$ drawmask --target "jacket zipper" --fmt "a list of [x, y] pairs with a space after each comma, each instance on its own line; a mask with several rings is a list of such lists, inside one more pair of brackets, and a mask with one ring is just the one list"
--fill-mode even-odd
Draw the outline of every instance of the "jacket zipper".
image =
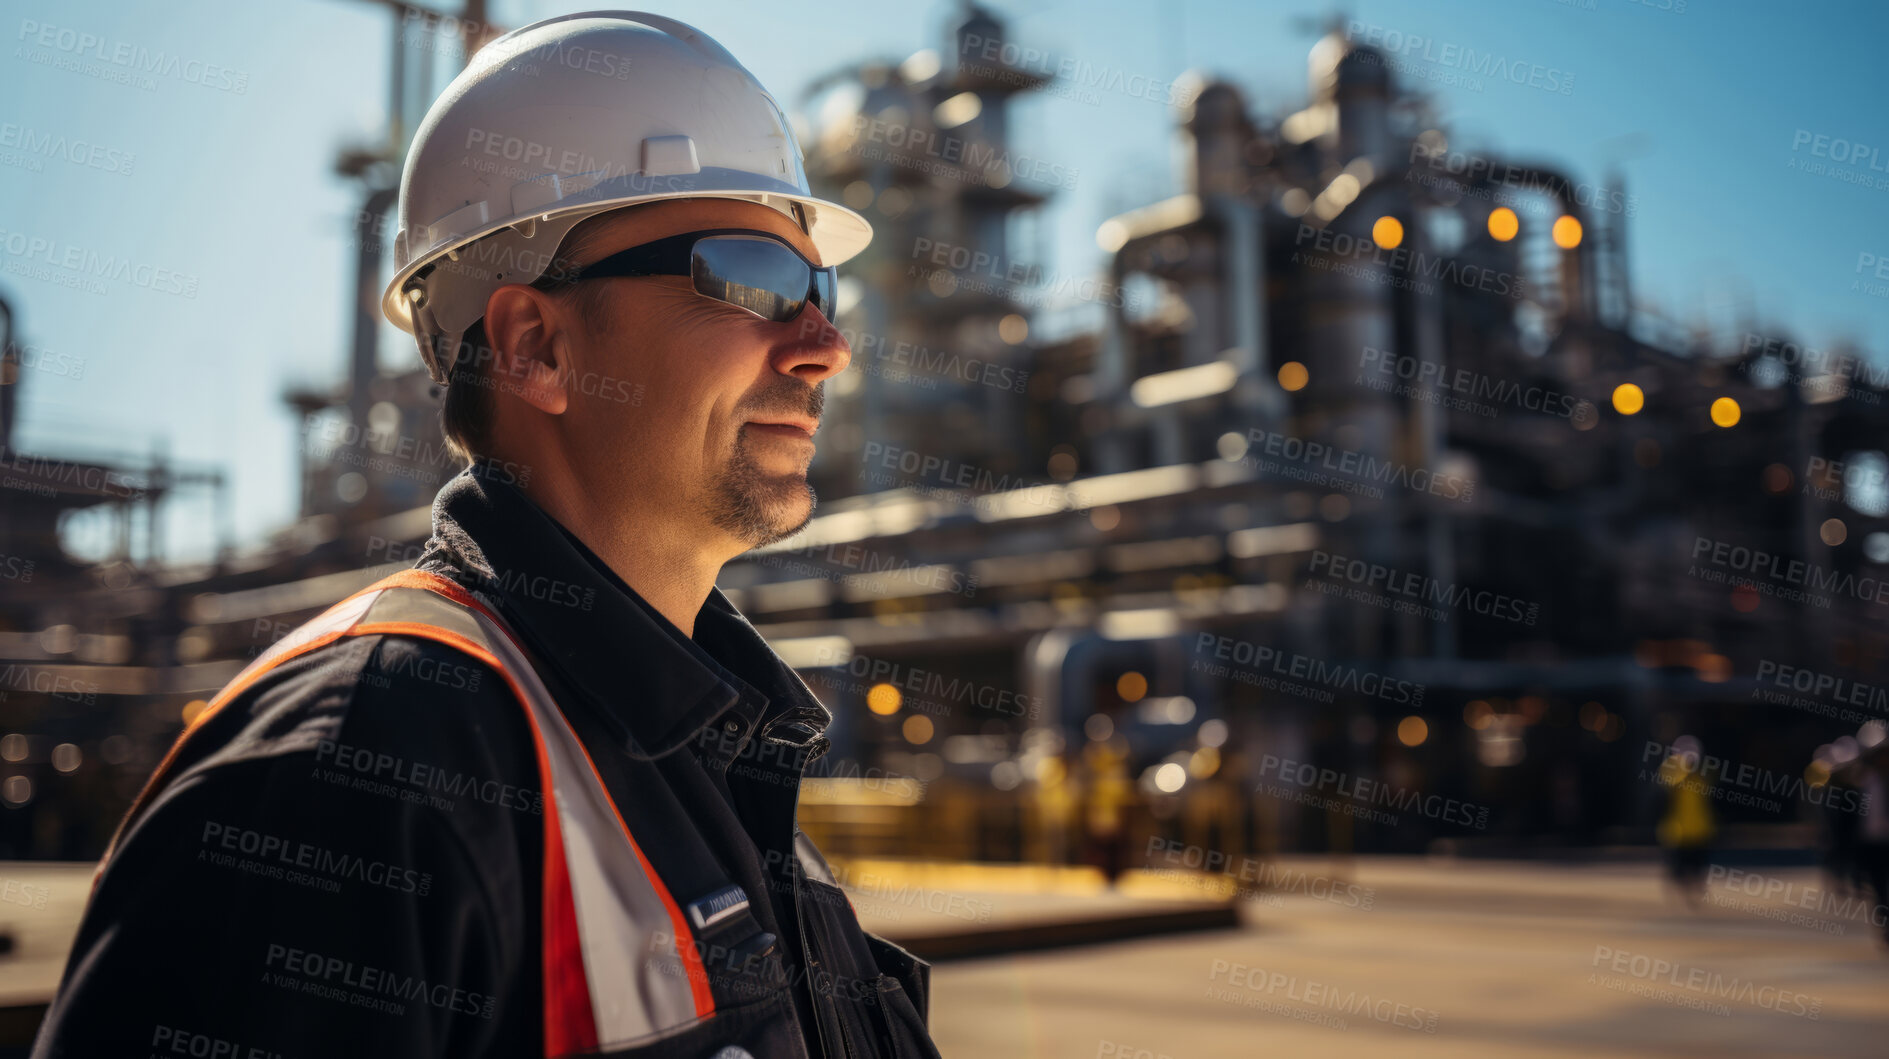
[[803, 986], [808, 993], [816, 1034], [819, 1038], [823, 1059], [832, 1059], [836, 1054], [844, 1059], [852, 1059], [853, 1054], [847, 1042], [843, 1022], [840, 1026], [840, 1050], [835, 1054], [824, 1028], [820, 994], [813, 984], [820, 965], [813, 952], [812, 935], [809, 930], [802, 899], [803, 892], [801, 869], [797, 848], [790, 860], [796, 918], [800, 933], [800, 946], [805, 973]]

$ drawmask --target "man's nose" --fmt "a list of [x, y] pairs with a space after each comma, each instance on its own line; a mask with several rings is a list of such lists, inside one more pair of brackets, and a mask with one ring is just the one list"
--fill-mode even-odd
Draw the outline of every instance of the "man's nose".
[[851, 361], [851, 347], [845, 337], [815, 305], [807, 304], [800, 315], [786, 325], [788, 335], [769, 351], [770, 362], [777, 372], [794, 375], [810, 385], [815, 385], [845, 369]]

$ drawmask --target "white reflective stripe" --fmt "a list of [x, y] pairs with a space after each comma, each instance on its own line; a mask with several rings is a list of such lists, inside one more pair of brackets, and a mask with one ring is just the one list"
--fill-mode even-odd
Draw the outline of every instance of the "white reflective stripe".
[[273, 666], [282, 655], [310, 643], [324, 635], [343, 632], [354, 625], [386, 590], [366, 592], [356, 597], [341, 602], [285, 635], [262, 652], [225, 687], [241, 687], [243, 679], [256, 670]]
[[617, 813], [582, 752], [581, 747], [531, 665], [505, 631], [480, 614], [492, 651], [519, 680], [542, 731], [553, 773], [553, 788], [563, 829], [567, 863], [599, 1042], [603, 1046], [639, 1039], [692, 1022], [696, 1017], [693, 994], [679, 946], [692, 944], [691, 938], [677, 938], [666, 906], [624, 834]]
[[424, 624], [456, 633], [489, 648], [488, 642], [491, 638], [478, 620], [477, 612], [430, 591], [407, 587], [394, 587], [381, 592], [361, 620], [363, 624], [376, 624], [384, 622], [408, 622]]
[[694, 996], [679, 946], [693, 944], [689, 937], [678, 938], [669, 911], [619, 823], [616, 810], [547, 689], [508, 631], [482, 613], [422, 588], [390, 588], [384, 608], [376, 608], [376, 621], [384, 614], [461, 631], [468, 615], [478, 624], [471, 638], [492, 653], [518, 682], [544, 740], [552, 774], [550, 781], [562, 828], [565, 855], [599, 1043], [605, 1047], [654, 1036], [696, 1020]]

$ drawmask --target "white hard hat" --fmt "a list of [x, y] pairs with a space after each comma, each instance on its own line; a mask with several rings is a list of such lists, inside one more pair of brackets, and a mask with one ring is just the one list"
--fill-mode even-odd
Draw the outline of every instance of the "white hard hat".
[[432, 379], [445, 383], [449, 370], [432, 336], [449, 336], [448, 351], [483, 313], [490, 294], [507, 283], [530, 283], [545, 273], [566, 233], [587, 217], [621, 207], [664, 199], [731, 198], [769, 205], [797, 221], [816, 246], [823, 266], [837, 265], [864, 249], [873, 234], [867, 220], [848, 208], [812, 196], [797, 139], [775, 99], [729, 52], [703, 33], [675, 20], [640, 12], [612, 11], [564, 15], [509, 32], [482, 48], [432, 106], [414, 137], [402, 174], [394, 274], [382, 297], [382, 310], [391, 323], [415, 335]]

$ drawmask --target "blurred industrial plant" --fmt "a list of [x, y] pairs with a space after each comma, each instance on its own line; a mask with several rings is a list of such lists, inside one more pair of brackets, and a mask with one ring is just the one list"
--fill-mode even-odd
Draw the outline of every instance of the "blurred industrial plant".
[[[833, 854], [1136, 867], [1151, 835], [1238, 854], [1453, 851], [1464, 856], [1651, 843], [1664, 794], [1649, 776], [1681, 734], [1814, 793], [1721, 805], [1722, 841], [1755, 849], [1812, 845], [1819, 788], [1856, 750], [1832, 739], [1852, 698], [1777, 705], [1778, 667], [1881, 683], [1886, 643], [1873, 585], [1889, 564], [1883, 378], [1863, 349], [1807, 350], [1773, 320], [1705, 334], [1669, 324], [1636, 299], [1626, 263], [1636, 201], [1615, 173], [1595, 181], [1554, 161], [1463, 152], [1425, 99], [1401, 87], [1387, 56], [1335, 29], [1311, 46], [1304, 98], [1253, 101], [1231, 83], [1193, 75], [1171, 87], [1184, 192], [1093, 223], [1107, 270], [1059, 271], [1036, 258], [1035, 214], [1067, 179], [1011, 135], [1014, 101], [1056, 86], [1054, 65], [1023, 61], [998, 17], [967, 5], [949, 38], [905, 58], [837, 69], [801, 95], [801, 139], [816, 189], [868, 214], [875, 243], [845, 269], [838, 322], [854, 348], [853, 369], [833, 382], [814, 477], [821, 506], [802, 534], [728, 565], [721, 586], [834, 711], [833, 748], [802, 795], [804, 825]], [[431, 495], [459, 469], [440, 440], [435, 391], [420, 369], [389, 371], [374, 310], [401, 151], [438, 82], [490, 27], [396, 6], [388, 141], [344, 153], [336, 172], [360, 185], [359, 311], [345, 378], [283, 394], [303, 420], [301, 517], [259, 546], [226, 546], [206, 564], [167, 561], [158, 511], [183, 491], [219, 495], [218, 469], [14, 448], [31, 301], [9, 305], [0, 422], [7, 496], [0, 508], [0, 858], [91, 860], [187, 718], [262, 648], [338, 599], [415, 560], [428, 534]], [[61, 535], [80, 516], [113, 528], [117, 554], [101, 563], [70, 558]]]

